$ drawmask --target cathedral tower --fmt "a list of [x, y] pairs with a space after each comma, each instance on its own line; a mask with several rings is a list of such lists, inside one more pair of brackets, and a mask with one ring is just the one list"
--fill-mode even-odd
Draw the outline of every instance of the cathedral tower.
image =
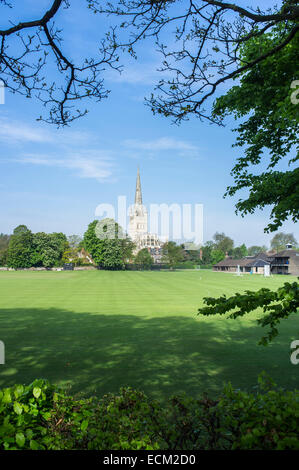
[[138, 167], [137, 174], [136, 186], [135, 195], [135, 202], [130, 208], [129, 235], [134, 242], [136, 246], [135, 250], [135, 254], [141, 249], [145, 248], [149, 251], [156, 262], [161, 261], [161, 243], [158, 238], [155, 234], [148, 233], [148, 213], [146, 208], [143, 204], [142, 199], [142, 195], [140, 175], [139, 169]]
[[139, 169], [138, 167], [137, 174], [136, 186], [135, 197], [135, 202], [133, 206], [131, 206], [130, 215], [129, 230], [129, 234], [133, 241], [138, 241], [143, 235], [147, 233], [148, 223], [148, 216], [146, 208], [142, 203], [142, 195], [140, 175]]

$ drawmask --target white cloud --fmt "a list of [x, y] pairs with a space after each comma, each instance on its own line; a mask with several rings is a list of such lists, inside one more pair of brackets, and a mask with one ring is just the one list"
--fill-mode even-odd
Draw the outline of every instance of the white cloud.
[[[100, 182], [114, 181], [115, 160], [117, 156], [115, 146], [117, 142], [111, 142], [112, 148], [107, 150], [94, 147], [99, 145], [96, 135], [87, 131], [78, 131], [69, 129], [61, 130], [45, 128], [38, 124], [30, 126], [23, 122], [0, 118], [0, 142], [8, 143], [14, 147], [18, 146], [23, 150], [17, 152], [18, 156], [11, 159], [2, 156], [2, 161], [12, 161], [28, 165], [35, 165], [62, 168], [70, 171], [75, 175], [81, 178], [94, 179]], [[123, 147], [124, 156], [140, 159], [140, 152], [146, 153], [147, 158], [154, 158], [158, 152], [170, 152], [175, 155], [184, 157], [199, 158], [199, 148], [191, 142], [169, 137], [162, 137], [154, 140], [128, 139], [119, 144]]]
[[35, 128], [27, 125], [21, 122], [16, 121], [12, 121], [0, 119], [0, 139], [8, 143], [23, 142], [30, 142], [39, 143], [43, 142], [48, 143], [53, 140], [50, 133], [40, 128]]
[[63, 129], [56, 129], [52, 128], [45, 129], [42, 124], [37, 124], [34, 126], [30, 126], [21, 121], [0, 118], [0, 141], [13, 145], [22, 143], [39, 143], [68, 145], [69, 144], [89, 142], [93, 140], [93, 136], [91, 133], [82, 131], [74, 131], [67, 128]]
[[153, 86], [157, 83], [163, 78], [171, 78], [170, 72], [163, 72], [163, 74], [157, 70], [162, 64], [155, 62], [155, 63], [147, 64], [137, 63], [131, 64], [129, 63], [124, 65], [123, 71], [120, 73], [117, 71], [112, 71], [110, 70], [106, 72], [106, 76], [109, 81], [117, 83], [125, 83], [135, 85], [148, 85]]
[[[19, 163], [44, 166], [48, 166], [73, 170], [76, 175], [82, 178], [92, 178], [102, 182], [107, 181], [112, 179], [112, 174], [113, 164], [110, 151], [86, 149], [87, 144], [90, 145], [97, 143], [97, 137], [90, 132], [82, 131], [76, 131], [69, 129], [46, 129], [38, 124], [31, 126], [21, 121], [15, 121], [8, 119], [0, 118], [0, 142], [14, 146], [20, 145], [23, 151], [17, 158], [10, 159], [2, 157], [2, 161], [14, 161]], [[39, 150], [33, 153], [31, 151], [32, 146], [39, 146]], [[23, 150], [29, 148], [29, 153]], [[45, 154], [44, 151], [45, 147], [47, 149]]]
[[161, 138], [147, 141], [135, 139], [129, 139], [124, 141], [123, 144], [126, 147], [135, 150], [154, 152], [163, 151], [167, 151], [171, 150], [176, 152], [183, 156], [199, 156], [199, 148], [195, 145], [189, 142], [167, 137]]
[[88, 150], [86, 151], [82, 151], [75, 153], [70, 152], [64, 159], [57, 159], [57, 158], [47, 154], [26, 154], [15, 160], [21, 163], [35, 165], [56, 167], [74, 170], [76, 175], [82, 178], [91, 178], [103, 182], [111, 179], [113, 163], [111, 159], [101, 151], [92, 151]]

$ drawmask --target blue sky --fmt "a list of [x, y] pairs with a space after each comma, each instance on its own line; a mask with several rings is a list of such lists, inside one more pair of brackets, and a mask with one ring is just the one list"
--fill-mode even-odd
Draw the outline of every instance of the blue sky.
[[[25, 224], [33, 231], [62, 231], [68, 234], [83, 234], [89, 222], [93, 220], [96, 206], [101, 203], [116, 204], [118, 195], [126, 195], [129, 203], [133, 202], [137, 166], [140, 166], [144, 203], [204, 203], [204, 241], [210, 240], [215, 231], [222, 231], [233, 238], [237, 244], [268, 244], [272, 236], [263, 233], [263, 229], [267, 222], [269, 211], [260, 212], [242, 219], [234, 214], [234, 200], [222, 198], [227, 185], [232, 182], [229, 174], [239, 151], [231, 148], [235, 137], [231, 130], [236, 124], [228, 119], [225, 129], [193, 119], [177, 127], [164, 118], [153, 116], [143, 102], [144, 96], [149, 96], [158, 75], [156, 69], [159, 58], [152, 43], [145, 43], [138, 61], [127, 58], [123, 61], [126, 67], [122, 75], [110, 71], [106, 73], [106, 85], [111, 91], [110, 97], [100, 103], [87, 103], [89, 115], [73, 123], [70, 128], [57, 129], [53, 126], [35, 121], [43, 111], [40, 103], [20, 96], [6, 93], [5, 104], [0, 106], [0, 232], [9, 233], [19, 224]], [[59, 14], [58, 24], [63, 23], [65, 32], [64, 50], [74, 57], [94, 52], [106, 24], [87, 11], [84, 1], [75, 0], [71, 10], [66, 10]], [[46, 0], [25, 0], [19, 8], [15, 19], [31, 19], [39, 14], [52, 3]], [[286, 232], [293, 232], [299, 239], [297, 227], [288, 221], [281, 229]], [[7, 24], [2, 16], [1, 26]]]

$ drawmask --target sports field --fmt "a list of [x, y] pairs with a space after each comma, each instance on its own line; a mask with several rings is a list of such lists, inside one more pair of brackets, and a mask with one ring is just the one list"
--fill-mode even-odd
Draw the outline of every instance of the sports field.
[[215, 296], [264, 287], [276, 288], [295, 277], [276, 276], [271, 278], [255, 275], [236, 276], [231, 274], [200, 271], [152, 272], [107, 272], [102, 271], [64, 272], [0, 272], [0, 340], [4, 341], [6, 350], [6, 364], [0, 366], [0, 388], [17, 382], [29, 384], [34, 378], [42, 377], [61, 385], [69, 385], [72, 392], [82, 391], [87, 394], [113, 392], [126, 385], [139, 388], [154, 396], [162, 398], [170, 394], [184, 391], [194, 396], [203, 391], [213, 394], [221, 389], [223, 382], [230, 380], [235, 387], [250, 388], [256, 385], [258, 374], [264, 369], [282, 386], [293, 388], [299, 385], [299, 367], [290, 363], [290, 342], [294, 339], [299, 339], [299, 320], [297, 316], [282, 322], [278, 338], [268, 347], [256, 345], [264, 330], [255, 323], [259, 313], [236, 320], [229, 320], [219, 316], [204, 318], [196, 316], [204, 296]]

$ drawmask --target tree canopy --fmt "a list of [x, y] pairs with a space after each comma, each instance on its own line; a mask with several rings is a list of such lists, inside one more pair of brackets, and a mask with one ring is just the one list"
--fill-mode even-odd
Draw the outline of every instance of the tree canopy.
[[12, 268], [16, 269], [21, 268], [30, 268], [32, 265], [32, 254], [33, 234], [27, 227], [22, 225], [17, 227], [10, 238], [7, 256], [7, 265]]
[[235, 259], [239, 259], [243, 258], [248, 255], [248, 250], [245, 244], [240, 245], [242, 246], [236, 247], [234, 248], [232, 252], [232, 257]]
[[[299, 111], [298, 101], [294, 101], [294, 91], [292, 87], [298, 77], [298, 71], [299, 35], [297, 34], [288, 45], [277, 52], [275, 56], [269, 56], [264, 61], [253, 66], [250, 70], [238, 75], [239, 84], [234, 86], [223, 96], [217, 99], [214, 106], [214, 115], [222, 118], [233, 113], [236, 119], [242, 118], [241, 122], [235, 130], [237, 132], [236, 147], [243, 148], [244, 154], [238, 158], [231, 174], [234, 178], [234, 185], [228, 187], [225, 195], [233, 196], [241, 190], [248, 190], [248, 196], [238, 201], [235, 208], [242, 216], [252, 213], [257, 209], [271, 207], [270, 222], [264, 230], [268, 232], [276, 231], [289, 216], [295, 223], [299, 216], [299, 170], [296, 164], [298, 158], [299, 142], [298, 133]], [[278, 47], [287, 30], [291, 31], [293, 27], [278, 25], [270, 32], [260, 37], [254, 37], [240, 47], [241, 63], [248, 63], [260, 55], [262, 51], [268, 51]], [[280, 162], [283, 158], [287, 162]]]
[[[50, 7], [37, 17], [21, 18], [18, 23], [11, 21], [0, 29], [1, 50], [0, 54], [1, 78], [9, 90], [40, 100], [49, 113], [40, 119], [59, 125], [65, 125], [87, 114], [85, 106], [80, 106], [80, 101], [91, 99], [100, 101], [107, 97], [110, 91], [105, 88], [102, 73], [105, 68], [122, 69], [120, 59], [125, 51], [136, 58], [136, 46], [145, 39], [153, 40], [154, 47], [161, 53], [161, 79], [148, 103], [154, 113], [163, 114], [178, 122], [193, 115], [219, 123], [219, 118], [214, 116], [205, 108], [210, 97], [216, 93], [219, 86], [273, 57], [288, 46], [298, 33], [299, 9], [296, 0], [280, 0], [278, 5], [263, 11], [261, 7], [252, 8], [243, 6], [241, 1], [227, 2], [220, 0], [188, 0], [181, 2], [174, 0], [111, 0], [103, 3], [98, 0], [86, 0], [86, 6], [92, 15], [110, 15], [110, 27], [99, 40], [98, 55], [93, 57], [88, 56], [75, 60], [66, 53], [63, 46], [64, 39], [62, 18], [58, 13], [64, 8], [71, 15], [72, 2], [68, 0], [52, 0]], [[241, 60], [242, 46], [253, 39], [262, 40], [276, 25], [281, 25], [281, 35], [278, 42], [268, 49], [260, 49], [257, 55], [245, 62]], [[17, 7], [11, 0], [0, 0], [0, 8], [11, 8], [12, 13]], [[53, 64], [56, 69], [55, 81], [47, 72]], [[76, 30], [80, 35], [80, 25]]]
[[267, 246], [264, 245], [260, 246], [256, 245], [254, 245], [248, 248], [248, 255], [250, 256], [254, 256], [260, 253], [265, 252], [268, 250]]
[[298, 244], [293, 234], [289, 233], [290, 234], [279, 232], [272, 238], [271, 243], [271, 248], [277, 251], [281, 251], [285, 249], [287, 244], [291, 244], [293, 248], [296, 248]]
[[164, 244], [162, 248], [162, 261], [166, 263], [170, 266], [171, 269], [175, 268], [176, 265], [184, 259], [184, 254], [183, 249], [181, 245], [177, 245], [174, 241], [169, 241], [165, 243]]
[[33, 234], [32, 247], [32, 265], [37, 266], [52, 267], [56, 265], [61, 261], [63, 252], [64, 252], [68, 245], [67, 238], [63, 233], [55, 233], [47, 234], [43, 232], [40, 232]]
[[[297, 222], [299, 211], [299, 169], [295, 167], [298, 150], [298, 94], [297, 59], [298, 55], [299, 7], [296, 0], [279, 0], [277, 5], [263, 11], [261, 6], [244, 8], [241, 1], [227, 2], [220, 0], [187, 0], [183, 2], [176, 0], [111, 0], [107, 2], [96, 0], [86, 0], [86, 5], [92, 15], [110, 17], [108, 29], [99, 42], [99, 55], [75, 60], [65, 53], [63, 45], [63, 25], [59, 12], [64, 8], [70, 16], [73, 4], [67, 0], [53, 0], [49, 9], [38, 17], [22, 19], [17, 23], [11, 22], [0, 30], [0, 78], [10, 91], [39, 99], [47, 111], [40, 119], [58, 126], [68, 125], [88, 112], [83, 102], [90, 99], [101, 101], [110, 94], [104, 85], [104, 68], [111, 68], [118, 72], [122, 70], [121, 60], [126, 52], [137, 59], [137, 53], [143, 55], [149, 48], [137, 46], [144, 41], [152, 41], [161, 56], [160, 79], [151, 96], [145, 101], [153, 112], [168, 117], [177, 123], [194, 116], [222, 125], [227, 114], [234, 114], [236, 118], [248, 119], [239, 125], [236, 146], [245, 148], [244, 154], [239, 157], [232, 171], [235, 183], [227, 188], [226, 195], [233, 196], [241, 190], [248, 190], [248, 197], [240, 198], [235, 207], [242, 216], [270, 206], [272, 210], [270, 222], [264, 230], [276, 231], [288, 217]], [[224, 83], [232, 84], [234, 79], [240, 81], [226, 95], [217, 98], [213, 105], [212, 100], [217, 97]], [[54, 65], [56, 69], [56, 80], [48, 79], [47, 68]], [[17, 8], [8, 0], [0, 0], [0, 8]], [[284, 170], [277, 166], [282, 158], [287, 158]]]
[[90, 223], [84, 235], [83, 243], [85, 248], [90, 254], [96, 265], [104, 269], [113, 270], [124, 269], [127, 258], [131, 258], [134, 245], [130, 239], [123, 235], [121, 227], [112, 219], [105, 218], [100, 221], [96, 220]]
[[214, 248], [221, 251], [225, 254], [228, 253], [232, 251], [234, 246], [234, 241], [223, 233], [216, 232], [213, 237], [214, 241]]
[[47, 234], [43, 232], [33, 233], [24, 225], [20, 225], [14, 229], [13, 234], [10, 238], [5, 262], [8, 266], [15, 269], [35, 267], [47, 267], [47, 268], [59, 265], [61, 261], [62, 255], [67, 246], [67, 237], [62, 233], [55, 233]]
[[153, 259], [147, 248], [142, 248], [144, 249], [139, 250], [134, 260], [136, 265], [143, 269], [150, 269], [153, 263]]
[[216, 248], [211, 251], [211, 264], [216, 264], [221, 261], [225, 258], [225, 255], [222, 250]]

